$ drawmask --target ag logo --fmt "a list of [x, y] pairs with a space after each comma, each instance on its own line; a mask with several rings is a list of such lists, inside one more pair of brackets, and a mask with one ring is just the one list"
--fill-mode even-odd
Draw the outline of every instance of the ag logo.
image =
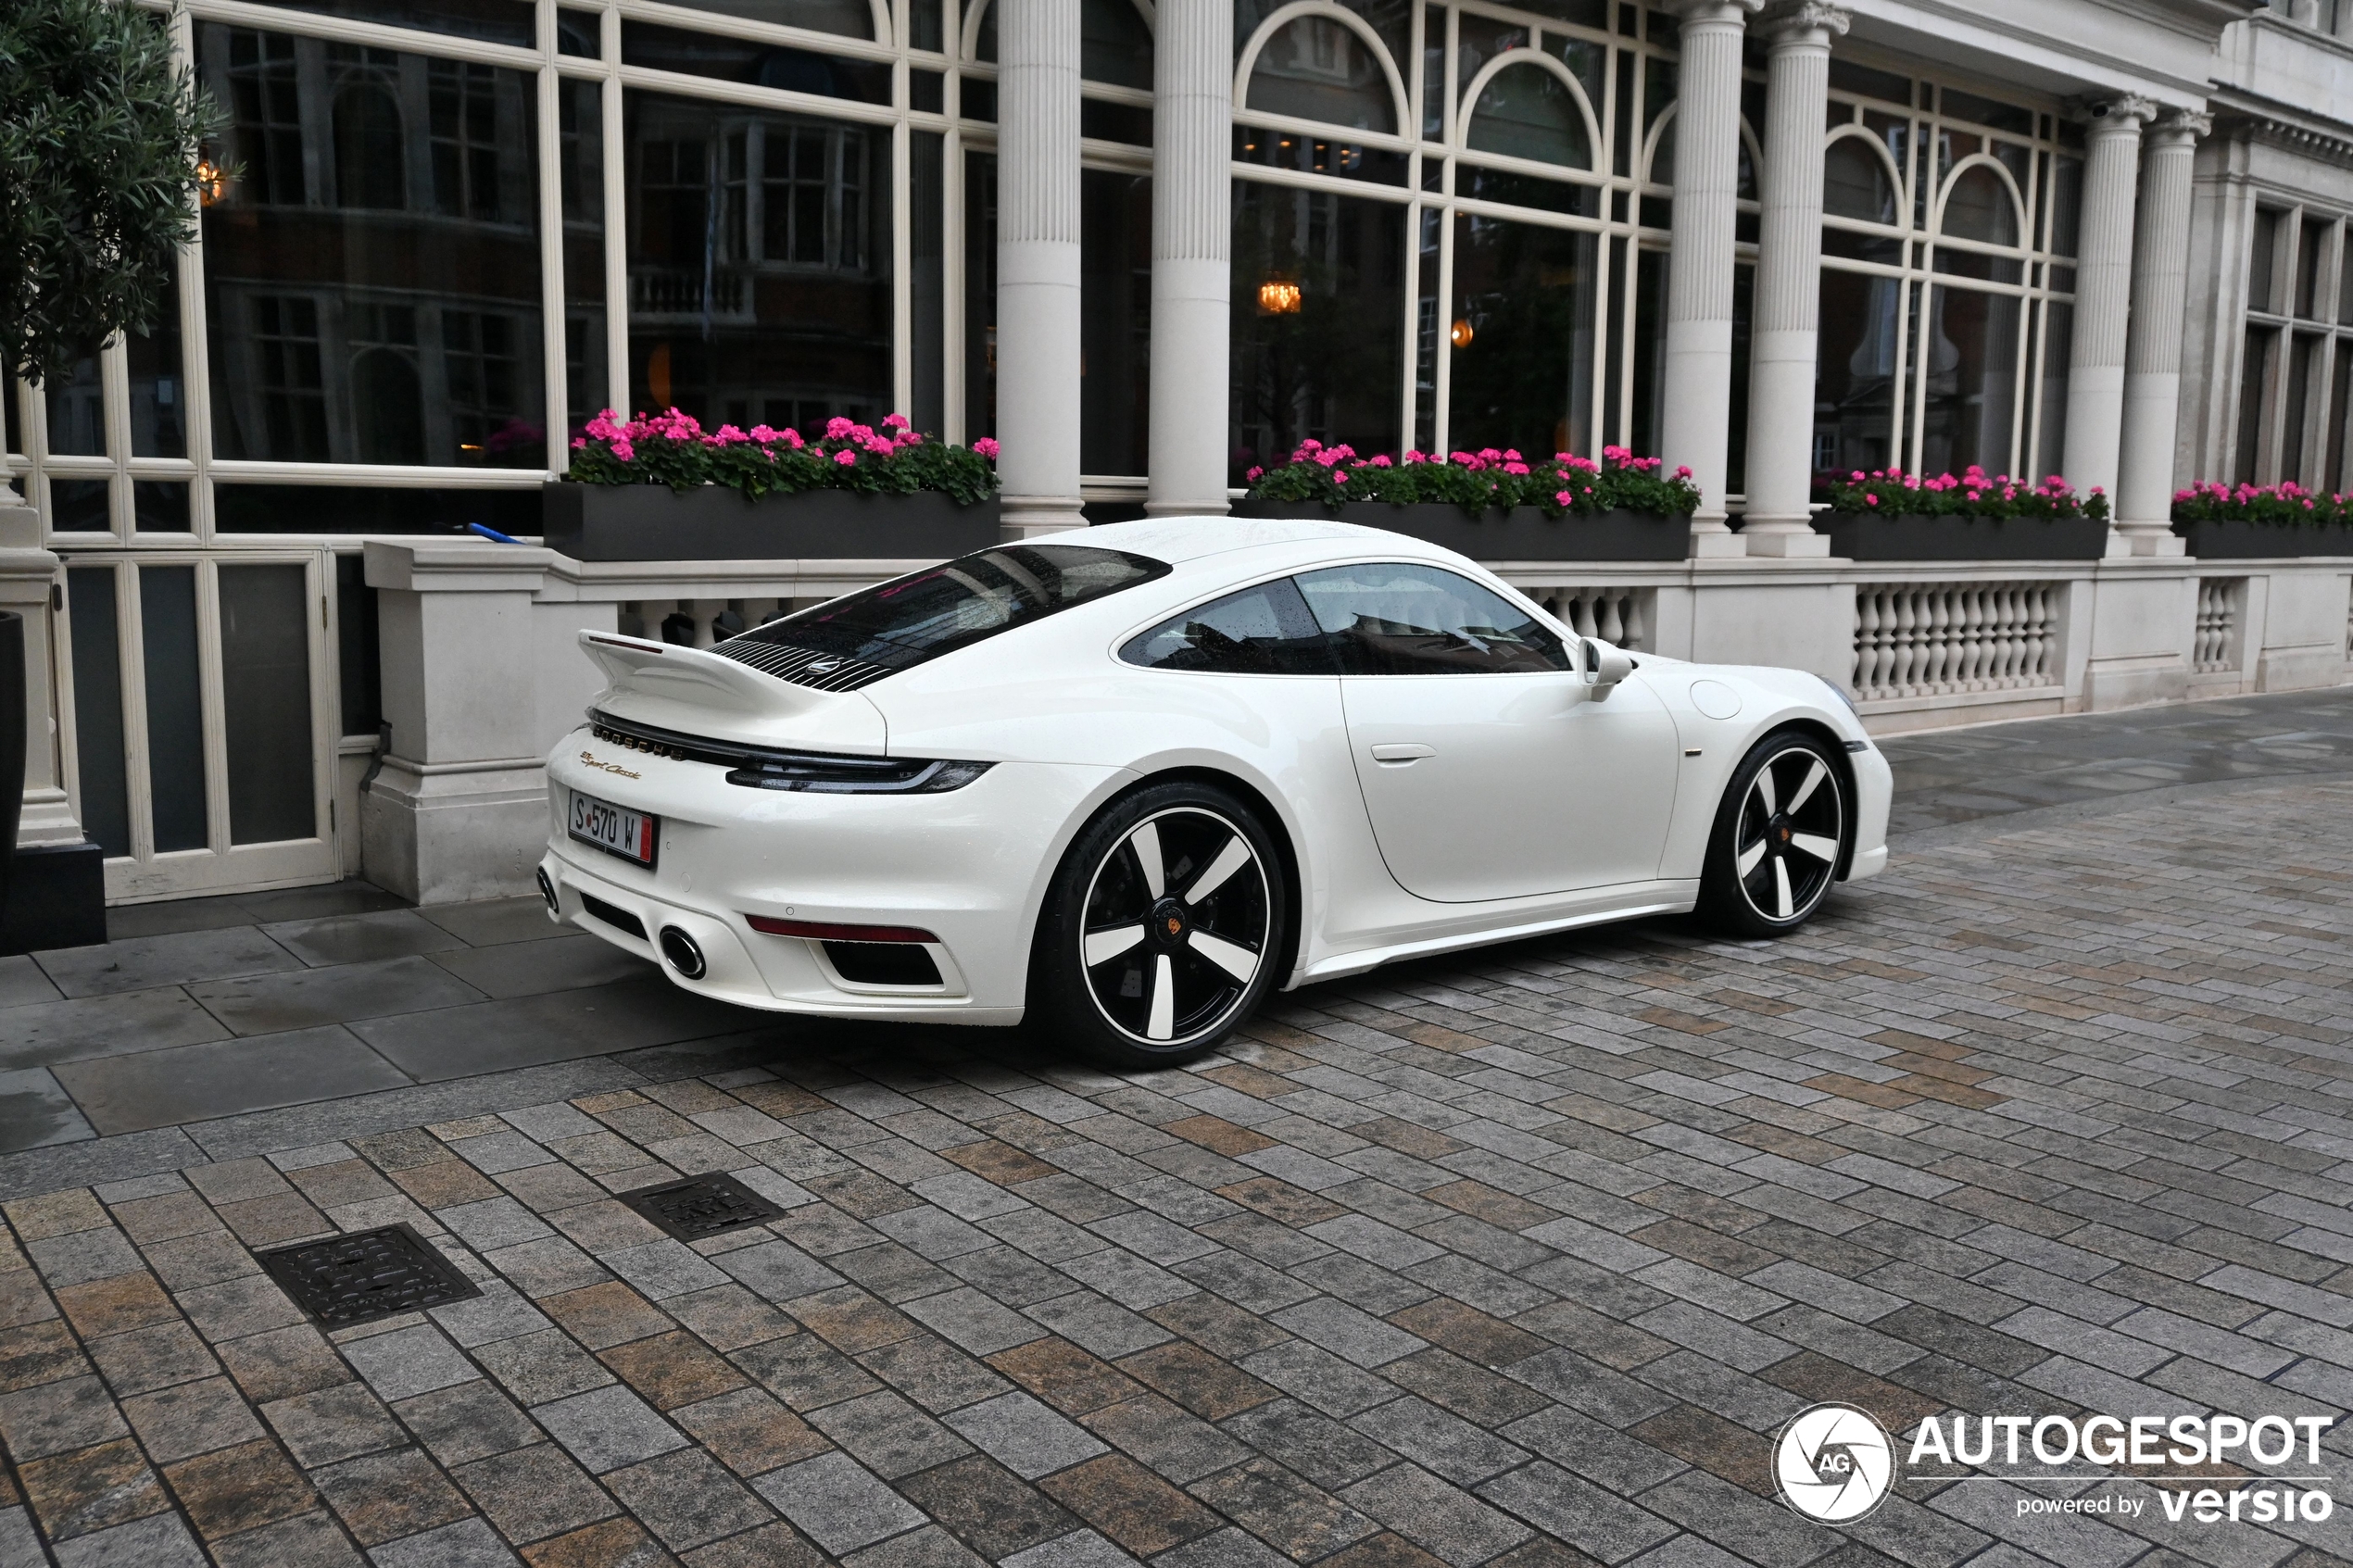
[[1873, 1417], [1852, 1405], [1828, 1403], [1813, 1406], [1793, 1418], [1779, 1436], [1775, 1451], [1776, 1476], [1783, 1499], [1797, 1512], [1823, 1524], [1843, 1524], [1858, 1521], [1875, 1509], [1890, 1489], [1894, 1468], [1892, 1440]]

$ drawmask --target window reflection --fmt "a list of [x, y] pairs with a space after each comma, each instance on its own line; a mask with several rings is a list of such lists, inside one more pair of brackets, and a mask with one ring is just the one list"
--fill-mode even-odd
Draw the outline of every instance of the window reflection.
[[151, 332], [126, 335], [132, 456], [141, 457], [186, 457], [186, 390], [183, 376], [179, 291], [173, 279], [161, 291], [157, 316]]
[[1455, 219], [1454, 307], [1451, 325], [1449, 446], [1515, 448], [1534, 458], [1560, 451], [1593, 454], [1592, 382], [1597, 293], [1597, 236], [1472, 215]]
[[1149, 177], [1090, 169], [1082, 173], [1082, 395], [1080, 412], [1082, 472], [1137, 476], [1146, 474], [1151, 306], [1151, 182]]
[[1390, 133], [1397, 130], [1394, 98], [1378, 56], [1361, 36], [1334, 18], [1310, 15], [1293, 19], [1267, 40], [1252, 74], [1245, 104], [1249, 109]]
[[[1898, 280], [1825, 269], [1821, 274], [1815, 426], [1816, 468], [1841, 471], [1881, 470], [1891, 463], [1896, 364], [1902, 332], [1902, 285]], [[1899, 260], [1903, 247], [1899, 241], [1869, 241], [1890, 261]]]
[[78, 360], [69, 371], [44, 383], [47, 450], [52, 455], [106, 456], [107, 452], [104, 409], [103, 380], [100, 358], [94, 354]]
[[531, 468], [545, 463], [542, 310], [535, 184], [535, 90], [528, 75], [487, 66], [206, 23], [197, 28], [197, 73], [233, 119], [226, 160], [244, 172], [203, 214], [216, 454], [221, 458]]
[[870, 422], [889, 410], [893, 382], [888, 132], [792, 115], [632, 92], [625, 100], [624, 127], [630, 180], [629, 290], [632, 398], [643, 408], [678, 407], [708, 422], [766, 423], [806, 430], [837, 414]]
[[1234, 185], [1232, 325], [1234, 475], [1288, 453], [1305, 438], [1349, 444], [1368, 454], [1396, 450], [1398, 444], [1405, 208], [1386, 202], [1237, 181]]
[[2010, 470], [2018, 349], [2022, 312], [2019, 297], [1939, 286], [1931, 290], [1928, 333], [1922, 346], [1925, 383], [1919, 467], [1926, 473], [1959, 472], [1973, 463], [1992, 473]]
[[1541, 66], [1507, 67], [1488, 82], [1474, 107], [1467, 132], [1470, 149], [1579, 168], [1591, 167], [1592, 150], [1584, 117], [1572, 88]]

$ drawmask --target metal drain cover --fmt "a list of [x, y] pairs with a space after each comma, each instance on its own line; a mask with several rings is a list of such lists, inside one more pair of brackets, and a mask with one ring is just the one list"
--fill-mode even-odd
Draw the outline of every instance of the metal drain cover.
[[621, 1194], [619, 1199], [677, 1240], [691, 1242], [779, 1217], [785, 1211], [728, 1174], [707, 1174]]
[[319, 1323], [340, 1327], [481, 1296], [480, 1288], [404, 1223], [255, 1254], [264, 1271]]

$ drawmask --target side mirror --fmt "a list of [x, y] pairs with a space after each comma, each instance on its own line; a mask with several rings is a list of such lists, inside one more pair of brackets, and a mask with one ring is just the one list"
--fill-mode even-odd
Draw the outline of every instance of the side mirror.
[[1632, 672], [1634, 666], [1632, 659], [1622, 649], [1593, 638], [1582, 638], [1579, 643], [1579, 668], [1583, 683], [1593, 690], [1595, 698], [1604, 697], [1608, 691]]

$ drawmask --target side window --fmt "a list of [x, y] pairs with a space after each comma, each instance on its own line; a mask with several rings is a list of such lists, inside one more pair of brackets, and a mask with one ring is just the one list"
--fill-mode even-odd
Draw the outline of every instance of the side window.
[[1328, 643], [1290, 580], [1280, 579], [1239, 591], [1189, 610], [1130, 640], [1120, 651], [1126, 661], [1157, 669], [1252, 674], [1337, 674]]
[[1379, 564], [1337, 568], [1302, 574], [1296, 582], [1318, 624], [1334, 641], [1345, 674], [1397, 675], [1540, 671], [1569, 669], [1569, 656], [1560, 638], [1490, 589], [1448, 571], [1420, 565]]

